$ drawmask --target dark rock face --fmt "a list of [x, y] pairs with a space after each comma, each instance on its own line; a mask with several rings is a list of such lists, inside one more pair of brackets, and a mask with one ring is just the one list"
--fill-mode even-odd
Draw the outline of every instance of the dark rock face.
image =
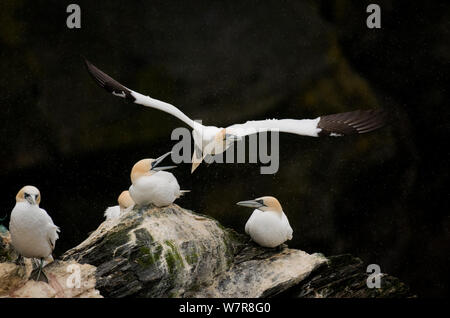
[[152, 206], [137, 208], [122, 215], [120, 219], [105, 221], [81, 244], [65, 253], [63, 257], [63, 261], [75, 261], [96, 266], [96, 287], [104, 297], [269, 297], [276, 296], [303, 297], [404, 297], [411, 296], [406, 286], [393, 277], [383, 276], [381, 289], [375, 290], [366, 288], [367, 275], [361, 261], [348, 255], [326, 258], [320, 254], [311, 254], [284, 246], [276, 249], [262, 248], [248, 241], [248, 238], [222, 226], [214, 219], [183, 209], [176, 205], [163, 208], [157, 208]]
[[367, 285], [368, 274], [366, 272], [366, 267], [361, 260], [348, 254], [333, 256], [328, 258], [328, 262], [317, 268], [314, 271], [309, 277], [293, 288], [280, 295], [280, 296], [308, 298], [370, 298], [395, 298], [416, 297], [411, 292], [407, 286], [396, 278], [386, 274], [381, 274], [381, 288], [368, 288]]

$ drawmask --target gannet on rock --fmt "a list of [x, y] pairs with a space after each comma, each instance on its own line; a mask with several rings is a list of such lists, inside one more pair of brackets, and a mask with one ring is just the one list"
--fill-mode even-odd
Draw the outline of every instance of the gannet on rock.
[[212, 126], [205, 126], [191, 119], [173, 105], [164, 102], [136, 92], [124, 86], [100, 70], [89, 61], [85, 60], [88, 71], [96, 82], [112, 94], [126, 99], [137, 104], [163, 111], [176, 117], [188, 125], [193, 129], [192, 134], [194, 141], [194, 150], [192, 160], [192, 172], [197, 168], [206, 155], [212, 155], [222, 153], [236, 141], [241, 139], [245, 136], [261, 132], [276, 131], [312, 137], [329, 136], [333, 137], [370, 132], [385, 125], [386, 121], [386, 112], [380, 109], [364, 110], [359, 110], [322, 116], [312, 119], [273, 119], [253, 121], [248, 121], [243, 124], [236, 124], [223, 128]]
[[12, 211], [10, 219], [9, 229], [11, 236], [11, 242], [13, 246], [23, 257], [40, 259], [40, 265], [36, 277], [31, 276], [32, 279], [41, 280], [48, 282], [47, 278], [42, 270], [44, 260], [53, 260], [52, 255], [58, 235], [59, 229], [54, 223], [52, 219], [45, 210], [39, 207], [41, 196], [39, 190], [33, 186], [24, 186], [18, 193], [16, 197], [16, 203]]
[[135, 203], [131, 197], [128, 190], [122, 192], [119, 196], [117, 201], [118, 205], [110, 207], [108, 207], [104, 213], [104, 215], [107, 221], [108, 220], [118, 218], [121, 214], [132, 209]]
[[253, 200], [237, 202], [237, 205], [254, 208], [256, 208], [248, 220], [245, 226], [245, 232], [258, 244], [264, 247], [276, 247], [282, 244], [286, 241], [292, 239], [293, 231], [286, 216], [283, 211], [279, 202], [276, 198], [269, 196], [265, 196]]
[[169, 152], [156, 159], [143, 159], [137, 162], [133, 167], [131, 173], [131, 180], [132, 184], [129, 189], [130, 196], [136, 204], [140, 205], [153, 204], [159, 207], [168, 206], [188, 190], [181, 190], [177, 180], [172, 173], [163, 170], [173, 169], [175, 166], [158, 167], [157, 165], [166, 157], [172, 153]]

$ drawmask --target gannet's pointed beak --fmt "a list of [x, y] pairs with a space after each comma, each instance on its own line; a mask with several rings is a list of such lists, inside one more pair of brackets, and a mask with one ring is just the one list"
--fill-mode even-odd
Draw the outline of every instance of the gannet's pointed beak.
[[172, 153], [171, 151], [159, 157], [152, 162], [150, 170], [158, 171], [163, 170], [167, 170], [175, 167], [176, 166], [158, 167], [157, 166], [158, 164], [168, 156]]
[[264, 206], [264, 204], [263, 200], [249, 200], [247, 201], [241, 201], [236, 203], [237, 205], [246, 207], [255, 208], [259, 208], [263, 206]]
[[36, 197], [33, 195], [25, 195], [25, 199], [32, 205], [36, 205], [36, 201], [37, 195]]
[[191, 174], [195, 171], [200, 164], [201, 164], [202, 160], [198, 161], [200, 162], [194, 162], [192, 163]]
[[178, 167], [176, 166], [165, 166], [161, 167], [157, 167], [151, 169], [154, 171], [159, 171], [168, 170]]
[[198, 145], [194, 144], [194, 150], [192, 158], [192, 163], [191, 174], [194, 172], [201, 163], [202, 162], [205, 155], [204, 155], [202, 150]]

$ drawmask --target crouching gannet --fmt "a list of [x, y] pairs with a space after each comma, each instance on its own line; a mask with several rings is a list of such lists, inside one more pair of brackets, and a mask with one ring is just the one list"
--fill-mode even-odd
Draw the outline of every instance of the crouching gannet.
[[117, 218], [121, 215], [120, 214], [131, 209], [134, 205], [135, 203], [131, 197], [129, 193], [129, 191], [123, 191], [119, 196], [117, 201], [118, 205], [112, 207], [108, 207], [105, 212], [104, 215], [106, 218], [106, 220]]
[[143, 159], [137, 162], [133, 167], [131, 173], [131, 180], [132, 184], [129, 189], [130, 196], [136, 204], [141, 205], [149, 204], [151, 203], [159, 207], [170, 205], [172, 203], [184, 193], [189, 191], [185, 190], [181, 190], [177, 180], [171, 172], [163, 171], [176, 167], [174, 166], [158, 167], [157, 165], [172, 152], [169, 152], [156, 159]]
[[245, 226], [245, 231], [255, 242], [264, 247], [268, 247], [272, 248], [280, 245], [286, 241], [292, 239], [293, 231], [286, 216], [283, 211], [279, 202], [276, 198], [269, 196], [265, 196], [253, 200], [237, 202], [237, 205], [254, 208], [256, 208], [247, 222]]
[[11, 236], [11, 242], [13, 246], [23, 257], [40, 259], [40, 263], [39, 268], [36, 274], [32, 273], [30, 278], [47, 282], [48, 284], [48, 280], [42, 269], [44, 260], [53, 259], [51, 255], [55, 247], [56, 240], [60, 237], [58, 236], [59, 228], [53, 223], [52, 219], [45, 210], [39, 207], [41, 196], [39, 190], [33, 186], [24, 186], [18, 193], [16, 197], [16, 204], [12, 211], [10, 219], [9, 229]]
[[340, 136], [370, 132], [385, 125], [387, 114], [382, 109], [359, 110], [322, 116], [312, 119], [274, 119], [251, 121], [241, 124], [236, 124], [223, 128], [212, 126], [205, 126], [191, 119], [174, 106], [165, 102], [143, 95], [124, 86], [86, 60], [85, 61], [88, 71], [98, 84], [112, 94], [126, 99], [137, 104], [160, 110], [175, 116], [193, 129], [192, 134], [194, 141], [194, 150], [192, 160], [192, 172], [197, 168], [206, 156], [222, 153], [236, 141], [241, 139], [245, 136], [261, 132], [276, 131], [312, 137], [331, 136]]

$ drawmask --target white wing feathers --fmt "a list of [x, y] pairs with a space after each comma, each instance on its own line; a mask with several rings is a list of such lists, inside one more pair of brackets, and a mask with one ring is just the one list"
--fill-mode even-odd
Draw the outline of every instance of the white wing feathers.
[[[386, 121], [386, 113], [380, 109], [374, 109], [370, 110], [358, 110], [349, 112], [327, 115], [311, 119], [300, 119], [302, 120], [291, 119], [248, 121], [243, 124], [236, 124], [226, 128], [226, 133], [240, 137], [267, 131], [276, 131], [314, 137], [325, 136], [339, 136], [355, 134], [360, 134], [372, 131], [385, 125]], [[103, 72], [86, 60], [85, 61], [88, 71], [97, 83], [113, 95], [121, 97], [138, 104], [160, 110], [170, 114], [176, 117], [194, 129], [194, 131], [202, 129], [206, 127], [191, 119], [173, 105], [152, 98], [131, 90], [121, 84]], [[202, 144], [202, 149], [205, 145], [206, 144]]]
[[134, 103], [160, 110], [172, 115], [176, 117], [188, 125], [192, 128], [195, 129], [199, 128], [200, 124], [192, 120], [177, 108], [170, 104], [144, 95], [134, 91], [130, 90], [130, 93], [135, 99]]
[[128, 88], [121, 84], [89, 62], [90, 61], [84, 60], [88, 71], [93, 78], [97, 83], [97, 84], [116, 96], [124, 98], [137, 104], [163, 111], [176, 117], [194, 129], [199, 129], [202, 125], [192, 120], [177, 108], [170, 104], [136, 92]]
[[250, 121], [243, 124], [237, 124], [226, 128], [226, 133], [242, 137], [259, 132], [270, 131], [276, 131], [314, 137], [325, 136], [340, 136], [356, 134], [361, 134], [369, 132], [379, 128], [385, 125], [387, 121], [387, 113], [381, 109], [371, 109], [369, 110], [360, 110], [321, 116], [314, 119], [304, 119], [300, 120], [290, 119]]
[[304, 120], [287, 119], [275, 120], [277, 119], [254, 121], [248, 121], [243, 124], [237, 124], [230, 126], [226, 128], [226, 133], [241, 137], [261, 132], [270, 131], [276, 131], [295, 134], [307, 136], [318, 137], [321, 129], [317, 127], [320, 117], [315, 119], [302, 119]]

